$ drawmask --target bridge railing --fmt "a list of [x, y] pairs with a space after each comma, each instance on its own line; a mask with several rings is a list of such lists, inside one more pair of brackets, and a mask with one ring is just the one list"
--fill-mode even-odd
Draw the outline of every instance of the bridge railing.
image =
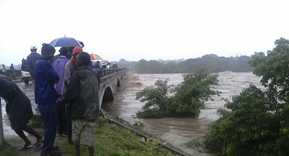
[[110, 69], [104, 69], [106, 70], [99, 69], [95, 69], [93, 70], [98, 73], [96, 74], [101, 78], [108, 75], [122, 71], [125, 71], [127, 69], [125, 68], [117, 68], [113, 69], [114, 68]]
[[4, 142], [3, 126], [2, 112], [2, 108], [1, 99], [0, 97], [0, 144], [1, 146]]

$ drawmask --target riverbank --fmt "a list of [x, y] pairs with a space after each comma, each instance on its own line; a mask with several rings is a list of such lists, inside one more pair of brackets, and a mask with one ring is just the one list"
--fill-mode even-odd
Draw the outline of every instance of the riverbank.
[[[118, 156], [127, 155], [150, 156], [173, 156], [174, 154], [168, 150], [160, 146], [158, 141], [154, 140], [145, 141], [140, 137], [128, 130], [120, 127], [116, 124], [110, 123], [107, 120], [101, 119], [99, 127], [96, 132], [96, 155], [103, 156]], [[25, 152], [20, 152], [16, 150], [20, 147], [22, 143], [20, 139], [16, 138], [11, 138], [13, 139], [8, 140], [9, 145], [5, 145], [0, 151], [0, 156], [38, 156], [41, 151], [33, 149]], [[62, 137], [57, 137], [56, 145], [59, 147], [64, 156], [70, 156], [74, 155], [74, 146], [67, 143], [67, 139]], [[81, 148], [81, 155], [87, 155], [85, 148]]]

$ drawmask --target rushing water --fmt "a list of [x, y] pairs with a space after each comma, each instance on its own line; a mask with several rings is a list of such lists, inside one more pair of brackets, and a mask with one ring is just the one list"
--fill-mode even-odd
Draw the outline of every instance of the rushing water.
[[[259, 85], [259, 78], [251, 73], [243, 73], [223, 72], [218, 74], [219, 85], [218, 85], [213, 88], [221, 92], [220, 96], [214, 96], [212, 101], [206, 102], [205, 108], [201, 110], [200, 115], [198, 119], [186, 118], [173, 118], [151, 119], [136, 119], [136, 113], [141, 110], [141, 109], [144, 104], [136, 99], [136, 93], [146, 87], [153, 85], [156, 80], [161, 79], [163, 80], [168, 79], [170, 84], [175, 85], [183, 81], [182, 74], [137, 74], [130, 76], [126, 89], [118, 93], [115, 97], [113, 103], [106, 103], [108, 111], [113, 114], [131, 123], [135, 123], [137, 121], [141, 121], [144, 126], [144, 130], [161, 138], [190, 154], [201, 156], [208, 156], [209, 154], [200, 152], [194, 148], [189, 148], [186, 144], [191, 141], [201, 138], [206, 134], [209, 123], [210, 123], [218, 118], [217, 109], [224, 107], [225, 100], [231, 100], [233, 96], [237, 95], [245, 88], [252, 84]], [[31, 87], [25, 88], [22, 83], [19, 85], [33, 102], [34, 100], [33, 91]], [[5, 135], [15, 135], [8, 126], [6, 121], [5, 124]], [[4, 114], [5, 118], [7, 119], [6, 115]]]
[[110, 112], [132, 123], [140, 120], [144, 125], [144, 130], [161, 138], [178, 147], [188, 153], [193, 155], [206, 156], [210, 154], [200, 152], [196, 149], [190, 148], [186, 145], [189, 142], [200, 138], [206, 134], [208, 128], [208, 124], [217, 119], [218, 117], [217, 111], [219, 108], [223, 108], [226, 100], [232, 100], [232, 97], [239, 94], [243, 89], [248, 87], [250, 84], [259, 85], [259, 78], [251, 73], [243, 73], [223, 72], [218, 74], [219, 84], [213, 88], [221, 92], [219, 96], [214, 96], [212, 101], [206, 102], [204, 110], [203, 108], [198, 119], [186, 118], [173, 118], [151, 119], [137, 119], [135, 114], [141, 109], [144, 104], [136, 99], [136, 93], [146, 87], [153, 85], [155, 81], [159, 79], [163, 80], [168, 79], [170, 85], [175, 85], [183, 81], [182, 74], [136, 74], [129, 78], [129, 82], [125, 90], [116, 96], [115, 100], [109, 104]]

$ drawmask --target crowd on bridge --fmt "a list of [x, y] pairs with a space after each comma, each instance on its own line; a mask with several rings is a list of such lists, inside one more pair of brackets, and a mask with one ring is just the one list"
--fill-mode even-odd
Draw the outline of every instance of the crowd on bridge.
[[[107, 68], [107, 65], [101, 65], [99, 61], [93, 63], [89, 54], [83, 51], [83, 44], [72, 47], [61, 47], [59, 50], [59, 55], [55, 55], [56, 50], [55, 45], [43, 43], [41, 50], [41, 54], [37, 53], [37, 49], [34, 47], [31, 48], [31, 53], [27, 58], [27, 60], [23, 60], [23, 69], [29, 71], [32, 78], [35, 96], [35, 103], [37, 104], [44, 130], [44, 134], [42, 135], [31, 127], [28, 124], [34, 114], [31, 107], [31, 102], [29, 99], [14, 82], [4, 75], [0, 75], [0, 96], [6, 101], [6, 111], [10, 121], [12, 128], [24, 142], [24, 146], [19, 150], [28, 150], [34, 147], [41, 148], [41, 156], [55, 156], [60, 155], [60, 150], [54, 144], [58, 132], [60, 137], [67, 136], [69, 144], [75, 144], [76, 155], [80, 156], [80, 145], [84, 145], [88, 147], [89, 155], [94, 156], [95, 150], [95, 130], [97, 127], [97, 120], [100, 113], [98, 91], [100, 76]], [[32, 144], [24, 132], [27, 132], [36, 138], [35, 144]], [[117, 68], [117, 66], [113, 66], [109, 68]]]

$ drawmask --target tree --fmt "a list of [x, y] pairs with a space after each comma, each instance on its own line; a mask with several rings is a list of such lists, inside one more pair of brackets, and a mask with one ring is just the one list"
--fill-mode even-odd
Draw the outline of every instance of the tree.
[[[175, 87], [169, 86], [167, 80], [165, 81], [159, 80], [155, 83], [155, 87], [150, 87], [146, 88], [137, 94], [137, 99], [138, 99], [145, 103], [144, 108], [143, 106], [143, 111], [136, 114], [140, 117], [169, 117], [167, 116], [176, 117], [198, 117], [200, 110], [204, 105], [204, 102], [210, 97], [218, 93], [210, 87], [217, 84], [217, 76], [208, 74], [201, 71], [200, 73], [184, 75], [184, 81], [180, 84]], [[172, 90], [171, 94], [169, 96], [169, 90]]]
[[203, 72], [201, 72], [194, 74], [190, 74], [184, 75], [184, 81], [180, 84], [176, 86], [174, 90], [175, 94], [172, 98], [169, 109], [170, 114], [174, 116], [185, 116], [198, 117], [200, 112], [200, 109], [204, 107], [204, 103], [213, 95], [217, 95], [219, 93], [218, 92], [212, 89], [212, 85], [217, 85], [217, 75], [211, 75], [207, 73]]
[[140, 117], [148, 117], [155, 118], [165, 116], [165, 115], [168, 111], [168, 106], [170, 102], [170, 98], [168, 96], [168, 91], [169, 89], [168, 82], [166, 79], [165, 81], [161, 80], [157, 80], [155, 83], [155, 87], [148, 87], [143, 90], [142, 91], [137, 93], [137, 97], [136, 98], [140, 100], [142, 102], [146, 102], [143, 108], [144, 111], [142, 112], [138, 112], [137, 116], [138, 115]]

